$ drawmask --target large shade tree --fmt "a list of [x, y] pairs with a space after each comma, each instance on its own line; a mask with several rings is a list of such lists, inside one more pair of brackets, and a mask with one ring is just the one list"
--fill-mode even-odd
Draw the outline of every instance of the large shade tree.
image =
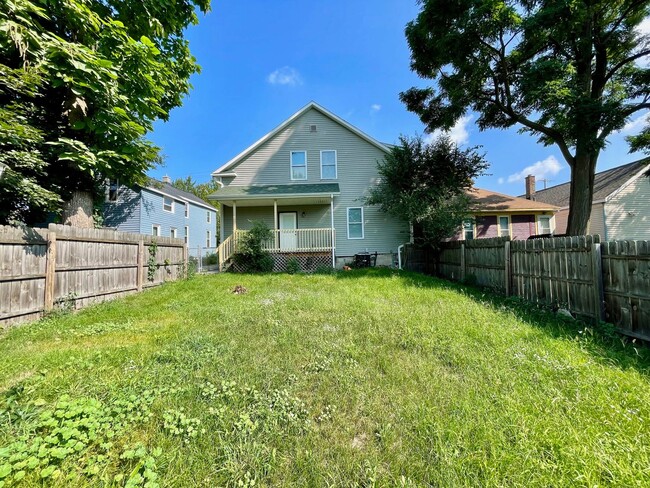
[[117, 178], [125, 184], [146, 183], [146, 172], [160, 161], [160, 150], [144, 137], [157, 119], [166, 119], [173, 108], [179, 106], [191, 87], [189, 77], [199, 69], [183, 34], [186, 26], [197, 22], [197, 12], [209, 10], [210, 0], [174, 0], [163, 2], [156, 0], [0, 0], [0, 161], [9, 167], [0, 184], [0, 223], [16, 221], [31, 223], [41, 221], [48, 212], [64, 212], [72, 223], [79, 207], [86, 218], [76, 222], [88, 224], [92, 194], [100, 194], [99, 188], [105, 178]]
[[[406, 36], [411, 50], [412, 68], [420, 77], [435, 81], [435, 86], [412, 88], [400, 95], [409, 110], [417, 113], [430, 130], [452, 127], [456, 121], [471, 109], [479, 114], [477, 122], [480, 129], [517, 127], [536, 136], [542, 144], [557, 146], [571, 169], [570, 211], [567, 233], [575, 235], [587, 233], [591, 206], [595, 170], [599, 155], [613, 132], [620, 130], [632, 116], [650, 107], [650, 39], [637, 29], [650, 12], [650, 1], [631, 0], [422, 0], [420, 14], [406, 26]], [[646, 128], [639, 134], [629, 138], [633, 150], [650, 148], [650, 131]]]

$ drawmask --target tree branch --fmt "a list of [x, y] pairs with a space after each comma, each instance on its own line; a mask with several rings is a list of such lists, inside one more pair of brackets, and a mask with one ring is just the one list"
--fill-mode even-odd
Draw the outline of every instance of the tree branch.
[[615, 65], [612, 68], [605, 77], [605, 82], [609, 81], [617, 71], [627, 64], [645, 56], [650, 55], [650, 47], [649, 49], [643, 50], [633, 55], [626, 58]]

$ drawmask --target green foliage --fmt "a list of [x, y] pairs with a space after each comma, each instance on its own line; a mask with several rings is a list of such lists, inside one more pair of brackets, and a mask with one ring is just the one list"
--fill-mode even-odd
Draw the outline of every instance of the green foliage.
[[425, 143], [421, 137], [410, 138], [400, 137], [400, 144], [393, 147], [391, 151], [377, 166], [381, 182], [370, 190], [365, 202], [370, 205], [378, 205], [381, 210], [403, 220], [413, 223], [417, 238], [420, 244], [436, 244], [443, 238], [448, 237], [457, 232], [463, 220], [469, 216], [471, 201], [467, 194], [473, 183], [474, 179], [484, 173], [489, 164], [476, 152], [477, 148], [461, 149], [447, 138], [441, 137], [429, 144]]
[[[586, 233], [593, 192], [593, 176], [600, 151], [605, 147], [609, 136], [621, 128], [637, 112], [650, 108], [650, 66], [638, 60], [650, 57], [650, 36], [644, 35], [637, 29], [642, 21], [650, 15], [650, 5], [647, 1], [624, 0], [600, 0], [589, 2], [570, 0], [552, 1], [461, 0], [451, 5], [445, 0], [423, 0], [418, 17], [407, 25], [406, 35], [411, 52], [412, 68], [421, 78], [432, 80], [438, 86], [422, 88], [416, 87], [400, 94], [408, 109], [416, 113], [430, 130], [441, 128], [448, 129], [470, 109], [479, 114], [477, 124], [481, 129], [519, 126], [522, 132], [533, 134], [544, 145], [556, 144], [572, 171], [572, 201], [568, 232], [572, 234]], [[633, 149], [649, 148], [648, 127], [640, 135], [629, 137]]]
[[190, 176], [183, 178], [178, 178], [172, 182], [172, 186], [181, 190], [191, 193], [214, 206], [218, 209], [218, 204], [209, 200], [208, 196], [218, 191], [220, 187], [218, 183], [212, 180], [208, 182], [202, 183], [197, 182]]
[[149, 281], [152, 282], [154, 281], [156, 271], [159, 267], [156, 256], [157, 256], [157, 249], [158, 247], [156, 242], [157, 241], [153, 240], [148, 247], [148, 253], [149, 255], [147, 265], [147, 276]]
[[205, 264], [208, 265], [214, 265], [218, 264], [218, 254], [216, 253], [210, 253], [205, 256]]
[[243, 235], [238, 242], [236, 251], [233, 255], [233, 262], [246, 272], [271, 272], [274, 266], [274, 262], [272, 256], [267, 251], [263, 250], [263, 244], [274, 237], [268, 226], [261, 221], [253, 222], [252, 228]]
[[170, 5], [151, 0], [134, 2], [87, 0], [70, 0], [55, 2], [36, 0], [0, 0], [0, 161], [10, 166], [0, 185], [0, 224], [11, 221], [38, 222], [48, 211], [59, 211], [63, 202], [77, 190], [100, 192], [104, 178], [118, 178], [125, 184], [146, 182], [145, 172], [161, 161], [160, 150], [144, 137], [158, 119], [167, 120], [170, 110], [179, 106], [190, 89], [189, 77], [199, 69], [184, 37], [186, 26], [197, 22], [197, 11], [207, 12], [210, 0], [180, 0]]
[[298, 273], [302, 270], [301, 269], [299, 261], [295, 258], [290, 258], [287, 262], [287, 273], [290, 274], [294, 274]]

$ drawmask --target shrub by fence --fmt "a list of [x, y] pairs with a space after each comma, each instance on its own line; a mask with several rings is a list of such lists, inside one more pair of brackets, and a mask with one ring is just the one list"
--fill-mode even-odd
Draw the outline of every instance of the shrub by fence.
[[59, 305], [67, 304], [76, 308], [137, 292], [143, 289], [178, 279], [187, 270], [187, 252], [183, 240], [126, 233], [105, 229], [84, 229], [52, 224], [46, 229], [27, 228], [0, 226], [0, 325], [6, 325], [35, 319]]
[[650, 340], [650, 243], [646, 241], [615, 241], [600, 243], [599, 236], [583, 236], [511, 241], [507, 238], [482, 239], [441, 243], [439, 251], [410, 249], [406, 253], [406, 269], [428, 272], [450, 280], [465, 281], [488, 287], [502, 294], [518, 296], [530, 301], [565, 308], [584, 319], [595, 321], [604, 320], [612, 323], [630, 336]]

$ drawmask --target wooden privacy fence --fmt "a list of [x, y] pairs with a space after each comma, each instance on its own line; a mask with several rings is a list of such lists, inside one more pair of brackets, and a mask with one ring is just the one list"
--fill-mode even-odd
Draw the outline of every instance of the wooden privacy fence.
[[488, 287], [503, 294], [521, 297], [532, 302], [543, 303], [567, 309], [580, 317], [594, 321], [606, 320], [620, 328], [623, 333], [650, 341], [650, 241], [620, 241], [600, 242], [599, 235], [511, 241], [507, 238], [482, 239], [441, 243], [437, 252], [411, 249], [406, 252], [406, 269], [423, 272], [422, 263], [432, 262], [431, 273], [447, 279], [469, 282]]
[[0, 226], [0, 326], [36, 319], [59, 304], [80, 308], [90, 304], [122, 296], [177, 279], [187, 270], [187, 249], [183, 240], [120, 232], [106, 229], [84, 229], [52, 224], [47, 229], [43, 229]]

